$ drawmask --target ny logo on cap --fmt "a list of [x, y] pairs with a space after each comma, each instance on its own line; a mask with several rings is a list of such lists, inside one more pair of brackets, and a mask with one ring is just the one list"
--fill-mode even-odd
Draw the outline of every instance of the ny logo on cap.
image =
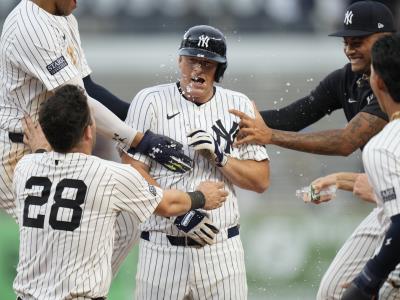
[[210, 39], [209, 37], [203, 34], [199, 37], [199, 41], [197, 46], [199, 47], [208, 48], [208, 43]]
[[352, 20], [353, 16], [354, 16], [352, 11], [347, 11], [345, 15], [344, 23], [347, 25], [352, 24]]

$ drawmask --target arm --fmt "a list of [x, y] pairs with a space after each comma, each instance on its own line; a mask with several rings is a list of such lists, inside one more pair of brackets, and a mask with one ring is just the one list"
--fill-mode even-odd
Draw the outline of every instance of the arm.
[[347, 288], [341, 300], [364, 299], [373, 299], [378, 296], [379, 290], [391, 271], [393, 271], [400, 261], [400, 215], [396, 215], [391, 218], [391, 224], [387, 232], [382, 246], [378, 254], [368, 261], [361, 273], [353, 280], [349, 288]]
[[[272, 129], [268, 127], [255, 127], [255, 120], [240, 112], [233, 112], [241, 118], [242, 133], [245, 137], [237, 141], [237, 145], [245, 144], [253, 142], [260, 144], [272, 144], [294, 150], [312, 153], [328, 155], [335, 155], [348, 156], [357, 149], [363, 146], [377, 133], [385, 126], [387, 122], [379, 117], [363, 112], [358, 113], [343, 129], [330, 130], [310, 133], [299, 133], [277, 130]], [[258, 116], [256, 119], [262, 117]]]
[[[155, 211], [156, 214], [166, 217], [182, 215], [190, 210], [201, 208], [208, 210], [214, 209], [220, 207], [226, 200], [228, 193], [223, 190], [224, 185], [220, 182], [203, 182], [195, 189], [204, 195], [204, 202], [199, 204], [198, 201], [197, 196], [190, 192], [189, 193], [177, 190], [169, 189], [171, 190], [164, 190], [163, 198], [162, 199]], [[155, 180], [149, 173], [149, 167], [145, 164], [139, 161], [135, 160], [125, 153], [123, 153], [121, 158], [123, 163], [131, 165], [144, 177], [149, 184], [159, 186]]]
[[313, 98], [315, 97], [307, 96], [296, 101], [285, 107], [279, 109], [273, 110], [268, 110], [260, 111], [260, 114], [265, 124], [272, 129], [276, 129], [288, 131], [298, 131], [307, 127], [316, 122], [326, 115], [327, 112], [320, 108], [325, 107], [325, 103], [320, 103]]
[[84, 86], [89, 96], [96, 99], [114, 113], [120, 120], [125, 120], [129, 109], [129, 103], [124, 101], [120, 99], [102, 86], [98, 85], [92, 80], [90, 75], [83, 78]]
[[[321, 190], [326, 189], [331, 185], [335, 185], [339, 189], [352, 192], [361, 199], [367, 202], [375, 203], [375, 200], [372, 188], [369, 184], [364, 173], [342, 172], [337, 172], [339, 173], [334, 173], [318, 178], [311, 183], [315, 193], [318, 194]], [[318, 201], [312, 201], [312, 203], [317, 204], [329, 201], [333, 199], [333, 195], [324, 195], [320, 197]]]
[[267, 160], [262, 161], [246, 160], [239, 160], [235, 158], [229, 157], [225, 166], [219, 168], [226, 178], [235, 185], [243, 189], [254, 191], [258, 193], [262, 193], [268, 189], [270, 182], [269, 177], [270, 179], [269, 161]]
[[255, 191], [262, 194], [269, 186], [269, 161], [265, 159], [266, 160], [259, 161], [247, 159], [241, 160], [227, 156], [221, 148], [221, 147], [211, 134], [201, 129], [193, 129], [188, 135], [188, 145], [192, 147], [211, 162], [214, 165], [234, 184], [244, 189]]

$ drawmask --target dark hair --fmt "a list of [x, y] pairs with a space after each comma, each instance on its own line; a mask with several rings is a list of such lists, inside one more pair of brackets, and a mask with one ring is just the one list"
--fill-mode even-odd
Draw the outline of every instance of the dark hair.
[[400, 103], [400, 37], [397, 33], [393, 35], [387, 35], [383, 37], [376, 41], [372, 48], [372, 65], [375, 71], [383, 81], [387, 88], [390, 95], [394, 101]]
[[41, 105], [39, 113], [39, 122], [48, 141], [54, 150], [58, 152], [65, 153], [69, 151], [78, 144], [82, 137], [86, 127], [91, 124], [91, 119], [90, 112], [86, 97], [82, 88], [72, 85], [65, 85], [57, 90], [53, 96], [48, 99]]

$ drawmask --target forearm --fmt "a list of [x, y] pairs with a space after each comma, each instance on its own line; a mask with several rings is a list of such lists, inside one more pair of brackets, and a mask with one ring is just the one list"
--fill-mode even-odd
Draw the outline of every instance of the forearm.
[[121, 161], [122, 163], [131, 165], [134, 168], [141, 174], [148, 183], [155, 186], [159, 186], [158, 182], [149, 174], [149, 167], [145, 164], [134, 159], [127, 154], [126, 153], [122, 153], [121, 157]]
[[191, 209], [191, 200], [188, 194], [184, 192], [177, 190], [164, 190], [163, 197], [161, 201], [155, 211], [156, 214], [166, 217], [177, 216], [184, 214]]
[[248, 190], [254, 191], [260, 193], [264, 192], [269, 186], [269, 179], [270, 175], [269, 166], [269, 161], [267, 160], [258, 162], [253, 160], [239, 160], [235, 158], [229, 157], [227, 162], [225, 166], [218, 168], [230, 182], [239, 187]]
[[[88, 103], [91, 109], [96, 122], [97, 129], [99, 133], [108, 138], [113, 139], [126, 145], [129, 147], [136, 147], [142, 139], [143, 134], [132, 128], [122, 121], [101, 103], [88, 95], [86, 89], [85, 91], [88, 99]], [[79, 86], [84, 89], [84, 83], [81, 77], [75, 77], [70, 80], [59, 87], [70, 84]]]
[[352, 146], [351, 142], [347, 141], [343, 136], [344, 129], [339, 129], [335, 130], [331, 130], [309, 133], [298, 133], [276, 130], [272, 130], [272, 134], [271, 143], [284, 148], [311, 153], [326, 155], [339, 155], [346, 156], [353, 152], [356, 148]]
[[143, 134], [134, 129], [122, 121], [115, 115], [103, 105], [95, 99], [88, 96], [88, 103], [93, 112], [94, 117], [96, 122], [96, 127], [99, 133], [108, 138], [113, 139], [119, 142], [123, 143], [129, 147], [136, 147], [140, 141], [143, 136]]

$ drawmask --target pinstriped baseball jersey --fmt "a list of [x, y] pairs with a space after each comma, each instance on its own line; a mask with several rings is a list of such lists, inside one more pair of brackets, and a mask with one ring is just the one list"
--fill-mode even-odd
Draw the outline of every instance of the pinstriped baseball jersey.
[[155, 132], [168, 136], [183, 144], [184, 150], [194, 161], [193, 170], [182, 175], [170, 172], [158, 164], [139, 154], [134, 157], [150, 166], [150, 173], [162, 187], [175, 188], [189, 191], [194, 190], [200, 182], [207, 180], [225, 182], [225, 188], [229, 193], [227, 200], [221, 208], [207, 212], [215, 225], [220, 228], [220, 232], [216, 237], [216, 243], [202, 248], [172, 246], [167, 236], [182, 236], [170, 219], [151, 216], [140, 228], [149, 232], [149, 239], [140, 241], [138, 269], [136, 277], [137, 284], [135, 294], [136, 299], [156, 300], [161, 299], [222, 299], [243, 300], [247, 299], [247, 286], [243, 247], [239, 235], [229, 236], [228, 228], [233, 229], [239, 222], [239, 213], [236, 195], [232, 185], [210, 161], [188, 146], [187, 133], [198, 128], [211, 132], [226, 154], [243, 161], [249, 159], [259, 161], [269, 159], [265, 147], [253, 145], [247, 145], [240, 148], [233, 148], [232, 144], [238, 131], [238, 119], [227, 111], [234, 108], [254, 116], [253, 106], [247, 97], [242, 94], [216, 86], [214, 96], [206, 103], [199, 106], [181, 96], [177, 84], [173, 83], [141, 90], [131, 104], [126, 121], [129, 124], [135, 123], [143, 131], [150, 129]]
[[111, 268], [111, 260], [116, 218], [122, 211], [129, 212], [135, 221], [136, 228], [154, 212], [162, 197], [162, 190], [149, 185], [138, 172], [131, 167], [80, 153], [63, 154], [51, 152], [50, 153], [25, 155], [16, 166], [13, 189], [16, 201], [18, 221], [20, 228], [20, 249], [17, 276], [14, 282], [14, 289], [19, 296], [26, 300], [35, 299], [85, 299], [106, 296], [112, 279]]
[[[154, 132], [168, 136], [183, 144], [184, 150], [195, 162], [193, 170], [183, 175], [170, 172], [146, 156], [135, 154], [135, 158], [150, 166], [150, 175], [155, 178], [162, 188], [174, 188], [189, 191], [194, 190], [203, 181], [208, 180], [225, 182], [225, 188], [229, 193], [228, 199], [221, 208], [210, 211], [210, 216], [215, 225], [221, 229], [230, 227], [239, 223], [239, 213], [236, 195], [232, 183], [227, 180], [220, 171], [205, 158], [188, 146], [186, 134], [197, 127], [212, 133], [227, 154], [241, 160], [250, 159], [258, 161], [269, 159], [264, 146], [254, 145], [248, 145], [238, 148], [233, 148], [232, 144], [238, 130], [239, 119], [227, 111], [233, 108], [254, 116], [253, 105], [245, 95], [221, 87], [217, 87], [213, 98], [205, 104], [199, 106], [192, 102], [185, 99], [180, 93], [176, 83], [172, 83], [145, 89], [139, 92], [131, 104], [126, 121], [130, 125], [134, 124], [143, 132], [150, 129]], [[175, 235], [182, 235], [169, 219], [153, 215], [148, 221], [141, 225], [141, 230], [152, 231], [150, 230], [161, 231]]]
[[10, 189], [13, 168], [22, 155], [28, 153], [28, 149], [22, 144], [16, 144], [12, 145], [7, 136], [7, 132], [22, 132], [21, 121], [24, 113], [28, 113], [36, 121], [40, 104], [50, 96], [50, 91], [77, 76], [84, 77], [91, 73], [84, 55], [81, 45], [77, 21], [73, 15], [65, 16], [57, 16], [50, 14], [29, 0], [22, 0], [7, 17], [4, 23], [0, 44], [0, 131], [2, 132], [0, 142], [0, 154], [3, 161], [3, 169], [1, 173], [0, 188], [2, 195], [0, 203], [0, 207], [5, 208], [8, 213], [12, 214], [13, 207]]
[[382, 207], [386, 218], [382, 221], [388, 225], [390, 217], [400, 214], [400, 141], [398, 137], [400, 132], [400, 120], [397, 119], [388, 123], [381, 132], [371, 139], [365, 147], [363, 153], [363, 163], [370, 182], [373, 186], [376, 195], [378, 207]]

